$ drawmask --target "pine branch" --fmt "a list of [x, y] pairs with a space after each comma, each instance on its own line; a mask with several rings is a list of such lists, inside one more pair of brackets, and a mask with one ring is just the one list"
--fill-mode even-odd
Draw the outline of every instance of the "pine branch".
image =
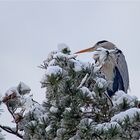
[[0, 128], [6, 131], [7, 132], [15, 135], [22, 139], [23, 139], [23, 136], [16, 131], [12, 130], [10, 127], [6, 126], [4, 126], [0, 125]]
[[110, 102], [112, 107], [113, 107], [113, 103], [111, 99], [107, 93], [105, 91], [104, 94]]
[[82, 80], [79, 86], [78, 85], [78, 89], [82, 87], [86, 81], [89, 75], [88, 72]]

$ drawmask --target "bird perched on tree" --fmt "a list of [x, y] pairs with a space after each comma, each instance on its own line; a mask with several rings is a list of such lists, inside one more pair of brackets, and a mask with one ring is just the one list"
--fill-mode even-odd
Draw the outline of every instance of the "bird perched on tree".
[[96, 66], [100, 66], [100, 72], [105, 75], [105, 76], [108, 81], [110, 81], [110, 84], [107, 90], [109, 96], [112, 96], [116, 91], [121, 90], [122, 90], [127, 93], [127, 92], [129, 85], [129, 78], [127, 64], [125, 58], [125, 57], [122, 52], [122, 51], [117, 48], [114, 44], [108, 41], [104, 40], [96, 43], [93, 47], [83, 50], [79, 51], [74, 54], [77, 54], [87, 52], [95, 52], [93, 56], [94, 60], [95, 60], [95, 64]]

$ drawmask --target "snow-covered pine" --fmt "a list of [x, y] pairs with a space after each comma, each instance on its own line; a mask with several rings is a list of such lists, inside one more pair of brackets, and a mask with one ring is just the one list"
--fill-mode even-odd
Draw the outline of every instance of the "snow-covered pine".
[[[138, 120], [140, 113], [138, 108], [136, 108], [138, 104], [138, 99], [125, 93], [121, 91], [116, 92], [110, 103], [110, 99], [106, 95], [106, 89], [109, 83], [103, 78], [101, 78], [105, 76], [99, 74], [98, 71], [93, 71], [97, 68], [92, 65], [84, 63], [76, 59], [75, 55], [70, 54], [69, 51], [64, 53], [62, 49], [68, 50], [66, 45], [62, 45], [62, 47], [59, 46], [59, 50], [51, 57], [47, 63], [46, 72], [43, 79], [42, 84], [46, 89], [46, 102], [42, 105], [46, 108], [47, 124], [48, 124], [45, 128], [45, 132], [48, 140], [54, 139], [57, 140], [75, 140], [108, 139], [125, 139], [129, 138], [128, 133], [133, 135], [139, 132], [134, 130], [130, 121], [131, 130], [135, 132], [125, 132], [126, 127], [124, 123], [114, 120], [113, 122], [113, 117], [122, 113], [121, 111], [126, 111], [135, 108], [133, 113], [133, 117], [128, 115], [128, 119], [130, 116], [130, 120], [134, 119], [137, 128], [139, 124], [139, 120]], [[49, 71], [47, 70], [53, 67], [53, 71]], [[137, 135], [130, 139], [136, 139]], [[119, 93], [117, 98], [117, 93]], [[58, 66], [60, 70], [58, 70]]]
[[[41, 87], [46, 89], [46, 97], [42, 105], [34, 101], [30, 103], [31, 100], [27, 100], [27, 105], [22, 105], [26, 111], [28, 106], [28, 111], [23, 114], [23, 118], [18, 122], [19, 131], [23, 131], [23, 139], [26, 140], [68, 140], [111, 140], [138, 140], [140, 137], [140, 114], [139, 103], [137, 97], [129, 95], [121, 91], [116, 92], [112, 98], [108, 97], [106, 90], [110, 82], [103, 78], [106, 77], [98, 72], [99, 67], [97, 68], [93, 65], [88, 63], [84, 63], [76, 59], [76, 55], [71, 54], [68, 46], [64, 44], [60, 44], [58, 47], [58, 51], [54, 51], [50, 53], [48, 57], [40, 67], [46, 70], [41, 81]], [[21, 96], [17, 88], [13, 89], [20, 98]], [[28, 86], [23, 86], [27, 88], [24, 88], [29, 90]], [[7, 96], [12, 94], [8, 92]], [[26, 96], [23, 93], [22, 96]]]
[[[4, 140], [5, 139], [3, 133], [2, 135], [2, 131], [0, 127], [0, 140]], [[0, 94], [0, 116], [1, 118], [2, 108], [1, 109], [2, 97], [1, 99], [2, 95]]]

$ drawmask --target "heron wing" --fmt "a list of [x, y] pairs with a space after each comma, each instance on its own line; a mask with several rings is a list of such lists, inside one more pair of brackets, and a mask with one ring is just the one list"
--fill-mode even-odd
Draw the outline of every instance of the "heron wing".
[[115, 92], [119, 90], [124, 90], [122, 91], [126, 90], [124, 88], [124, 83], [121, 75], [117, 67], [115, 66], [113, 70], [114, 75], [112, 83], [112, 88], [107, 88], [108, 95], [111, 97]]
[[129, 85], [129, 77], [127, 64], [125, 58], [125, 57], [122, 52], [120, 52], [117, 54], [116, 61], [116, 66], [122, 78], [123, 82], [124, 86], [123, 84], [124, 88], [124, 91], [127, 92]]

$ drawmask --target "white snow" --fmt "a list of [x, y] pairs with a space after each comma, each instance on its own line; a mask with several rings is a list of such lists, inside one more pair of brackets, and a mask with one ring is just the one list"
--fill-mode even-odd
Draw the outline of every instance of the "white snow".
[[123, 124], [123, 120], [124, 121], [126, 117], [129, 117], [131, 124], [134, 120], [134, 115], [135, 117], [136, 113], [139, 113], [140, 115], [140, 109], [136, 108], [131, 108], [123, 112], [121, 112], [118, 114], [117, 114], [111, 118], [111, 122], [122, 122]]
[[70, 109], [72, 108], [68, 107], [64, 109], [69, 112], [72, 110]]
[[94, 121], [90, 118], [85, 118], [81, 120], [79, 126], [82, 126], [89, 125]]
[[50, 75], [48, 76], [60, 74], [62, 73], [62, 68], [58, 66], [49, 66], [46, 71], [46, 75]]
[[24, 97], [21, 97], [20, 101], [21, 99], [22, 108], [25, 109], [26, 113], [27, 111], [28, 113], [33, 105], [32, 97], [30, 96], [26, 97], [25, 95]]
[[83, 65], [84, 64], [80, 63], [81, 62], [73, 59], [71, 59], [71, 62], [75, 63], [74, 64], [74, 70], [77, 72], [82, 70], [83, 66]]
[[49, 120], [48, 113], [49, 112], [46, 113], [41, 115], [39, 119], [39, 124], [44, 124], [44, 119], [45, 121]]
[[39, 118], [43, 115], [44, 109], [42, 106], [42, 105], [39, 104], [34, 102], [31, 108], [30, 109], [31, 112], [35, 112], [33, 113], [35, 114], [37, 118]]
[[67, 49], [69, 51], [70, 51], [69, 47], [67, 47], [69, 46], [64, 43], [60, 43], [59, 45], [58, 43], [58, 50], [60, 51], [64, 51], [62, 50]]
[[48, 65], [53, 58], [53, 57], [55, 53], [56, 55], [57, 51], [53, 51], [49, 53], [47, 59], [43, 61], [43, 63], [45, 67], [48, 66]]
[[83, 94], [89, 94], [87, 96], [91, 98], [89, 99], [94, 99], [95, 93], [90, 91], [87, 87], [84, 86], [80, 88], [82, 90]]
[[[64, 59], [64, 61], [70, 60], [69, 61], [73, 63], [74, 63], [74, 69], [77, 73], [77, 71], [81, 71], [84, 66], [82, 62], [75, 60], [75, 57], [78, 57], [75, 55], [68, 55], [61, 52], [59, 52], [53, 55], [54, 60], [55, 59], [59, 58]], [[50, 65], [50, 64], [49, 63], [49, 65]]]
[[86, 87], [84, 86], [80, 88], [84, 94], [86, 93], [90, 93], [90, 90]]
[[55, 59], [59, 58], [68, 59], [68, 55], [61, 52], [59, 52], [53, 55], [54, 60]]
[[96, 81], [97, 86], [101, 89], [107, 86], [107, 81], [105, 79], [101, 78], [97, 78]]
[[20, 82], [18, 86], [20, 89], [21, 93], [23, 92], [26, 93], [24, 92], [29, 93], [31, 91], [30, 87], [23, 82]]
[[58, 108], [53, 106], [50, 108], [50, 112], [55, 113], [59, 112], [58, 111]]
[[82, 68], [79, 64], [78, 66], [76, 62], [75, 65], [74, 70], [77, 72], [82, 70]]
[[99, 124], [94, 128], [100, 131], [105, 130], [103, 131], [108, 131], [109, 129], [117, 127], [120, 131], [121, 130], [121, 126], [116, 122], [108, 122], [110, 123], [105, 123]]
[[71, 58], [71, 62], [75, 63], [74, 64], [74, 70], [77, 72], [82, 70], [83, 66], [83, 64], [79, 61], [72, 59]]
[[6, 91], [5, 95], [8, 96], [14, 93], [18, 96], [20, 96], [19, 91], [18, 91], [19, 89], [21, 93], [28, 93], [32, 90], [28, 87], [30, 86], [27, 86], [24, 82], [20, 82], [18, 86], [17, 87], [13, 87]]
[[65, 134], [66, 130], [65, 128], [59, 128], [56, 133], [57, 133], [57, 136], [60, 137], [61, 137]]
[[77, 134], [76, 135], [68, 139], [69, 140], [81, 140], [80, 136]]
[[9, 89], [8, 89], [5, 94], [7, 96], [12, 95], [10, 94], [16, 93], [16, 95], [20, 96], [19, 91], [18, 93], [17, 87], [13, 87]]
[[55, 59], [60, 58], [66, 60], [71, 60], [72, 62], [76, 62], [74, 61], [79, 62], [77, 60], [73, 60], [77, 57], [77, 55], [73, 54], [70, 55], [62, 53], [63, 52], [59, 52], [53, 55], [54, 60]]
[[53, 59], [49, 62], [48, 66], [54, 66], [56, 62], [56, 61], [57, 60]]
[[134, 103], [136, 99], [137, 101], [137, 97], [135, 96], [129, 96], [131, 95], [124, 93], [126, 92], [119, 90], [121, 91], [117, 91], [112, 98], [112, 103], [113, 101], [114, 106], [116, 106], [122, 103], [123, 103], [124, 100], [126, 100], [128, 104], [134, 106]]
[[26, 125], [30, 125], [33, 126], [31, 125], [36, 126], [37, 124], [38, 123], [34, 120], [31, 121]]
[[89, 106], [85, 106], [87, 105], [80, 107], [80, 110], [84, 113], [88, 113], [93, 111], [93, 107], [91, 103], [91, 106], [89, 103]]
[[34, 125], [36, 125], [36, 121], [32, 120], [31, 123]]
[[51, 125], [50, 125], [46, 127], [45, 130], [47, 132], [51, 130], [52, 129]]

